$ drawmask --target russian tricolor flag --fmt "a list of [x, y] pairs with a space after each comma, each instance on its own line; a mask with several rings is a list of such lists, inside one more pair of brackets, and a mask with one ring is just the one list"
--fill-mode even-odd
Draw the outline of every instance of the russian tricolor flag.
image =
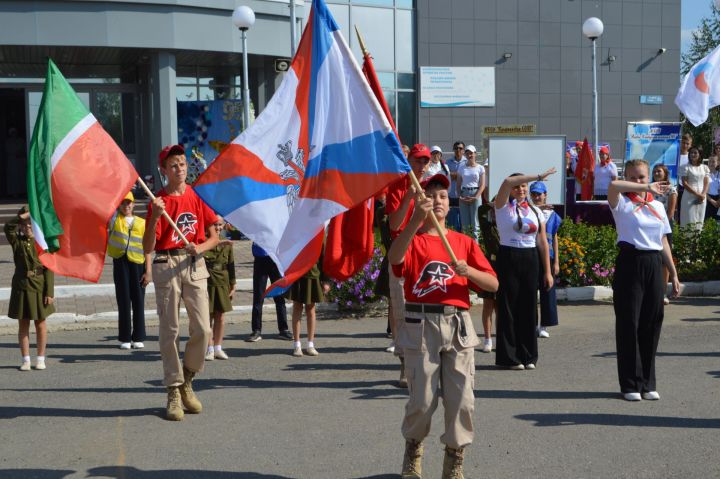
[[331, 218], [366, 200], [410, 170], [397, 138], [323, 0], [313, 0], [311, 13], [296, 55], [280, 87], [256, 121], [227, 147], [198, 179], [193, 187], [205, 202], [269, 253], [285, 277], [270, 287], [269, 294], [277, 294], [291, 285], [316, 263], [321, 252], [324, 227]]

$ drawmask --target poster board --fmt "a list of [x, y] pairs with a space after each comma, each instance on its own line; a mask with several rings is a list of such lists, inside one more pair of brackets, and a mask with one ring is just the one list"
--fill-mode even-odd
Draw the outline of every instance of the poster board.
[[664, 164], [669, 170], [671, 183], [677, 183], [678, 164], [680, 156], [681, 123], [677, 122], [628, 122], [627, 128], [625, 160], [636, 159], [643, 159], [648, 162], [651, 170], [657, 164]]
[[565, 204], [565, 158], [566, 138], [563, 134], [555, 136], [489, 137], [489, 198], [494, 197], [505, 178], [511, 174], [518, 172], [526, 174], [536, 175], [553, 167], [558, 171], [545, 180], [548, 190], [547, 202], [554, 205]]
[[425, 108], [487, 107], [495, 107], [495, 67], [433, 67], [425, 66], [420, 68], [420, 107]]

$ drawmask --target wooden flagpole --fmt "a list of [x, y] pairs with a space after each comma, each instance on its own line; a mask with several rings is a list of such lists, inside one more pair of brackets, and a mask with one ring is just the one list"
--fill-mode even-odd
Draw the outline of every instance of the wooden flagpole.
[[[448, 241], [444, 231], [434, 213], [430, 213], [430, 217], [433, 225], [437, 230], [441, 240], [446, 250], [452, 259], [453, 263], [457, 263], [457, 258]], [[355, 25], [355, 29], [363, 56], [370, 56], [362, 36], [359, 31], [357, 25]], [[414, 187], [418, 191], [423, 191], [418, 179], [417, 179], [415, 175], [411, 170], [408, 174]], [[423, 192], [423, 198], [426, 198], [424, 194]]]
[[[169, 223], [174, 230], [179, 236], [183, 241], [186, 246], [190, 243], [185, 236], [178, 227], [165, 210], [163, 210], [162, 215]], [[137, 183], [141, 186], [150, 199], [154, 201], [156, 197], [154, 195], [139, 175], [138, 176]]]

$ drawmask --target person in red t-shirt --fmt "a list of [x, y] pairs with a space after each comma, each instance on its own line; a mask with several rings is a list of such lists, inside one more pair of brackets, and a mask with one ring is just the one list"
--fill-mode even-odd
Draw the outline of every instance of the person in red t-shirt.
[[[170, 420], [181, 420], [184, 416], [183, 405], [189, 413], [200, 413], [203, 406], [193, 392], [191, 382], [195, 374], [203, 369], [205, 348], [211, 335], [207, 286], [208, 273], [202, 254], [218, 245], [219, 236], [214, 228], [207, 228], [214, 223], [216, 215], [195, 193], [186, 183], [187, 167], [184, 148], [179, 144], [164, 147], [159, 156], [160, 171], [168, 178], [168, 184], [149, 205], [143, 244], [145, 254], [155, 252], [152, 268], [159, 319], [159, 343], [164, 372], [163, 384], [169, 389], [166, 416]], [[181, 298], [188, 312], [190, 337], [187, 341], [182, 364], [178, 356], [179, 312]], [[168, 213], [190, 243], [186, 245], [162, 214], [164, 210]], [[210, 236], [206, 239], [206, 227]]]
[[[497, 291], [498, 283], [495, 273], [476, 242], [469, 237], [445, 228], [445, 220], [449, 210], [449, 178], [439, 174], [421, 182], [426, 194], [420, 192], [414, 195], [415, 209], [406, 227], [393, 242], [388, 255], [394, 273], [405, 279], [405, 322], [398, 328], [397, 345], [404, 351], [405, 367], [413, 373], [408, 375], [410, 396], [401, 430], [406, 441], [402, 477], [421, 477], [422, 442], [429, 432], [431, 419], [442, 393], [445, 412], [445, 431], [440, 440], [446, 445], [443, 477], [462, 477], [462, 465], [464, 450], [473, 440], [474, 389], [474, 347], [480, 343], [468, 311], [470, 305], [469, 286], [492, 292]], [[440, 236], [441, 232], [445, 234], [457, 258], [456, 264], [444, 248]], [[437, 229], [428, 216], [432, 211], [441, 226]]]
[[[388, 223], [391, 241], [398, 236], [409, 220], [412, 214], [414, 204], [413, 199], [415, 192], [409, 174], [414, 174], [418, 181], [423, 177], [428, 168], [431, 157], [430, 151], [425, 144], [415, 144], [408, 154], [408, 159], [412, 172], [389, 187], [386, 199], [385, 211], [388, 216]], [[389, 288], [389, 323], [393, 338], [390, 348], [400, 359], [401, 365], [401, 371], [398, 385], [402, 388], [407, 387], [402, 350], [395, 347], [396, 337], [395, 331], [397, 322], [402, 320], [404, 312], [404, 304], [402, 280], [389, 271], [389, 278], [388, 282]]]

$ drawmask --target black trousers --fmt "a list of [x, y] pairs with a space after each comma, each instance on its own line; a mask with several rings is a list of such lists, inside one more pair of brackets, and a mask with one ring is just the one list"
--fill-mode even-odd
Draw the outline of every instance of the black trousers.
[[537, 248], [518, 248], [501, 246], [498, 253], [497, 272], [499, 287], [497, 294], [497, 334], [496, 365], [501, 366], [526, 365], [530, 363], [537, 364], [538, 352], [536, 329], [537, 319], [537, 302], [539, 267]]
[[118, 307], [118, 340], [123, 343], [132, 342], [145, 342], [146, 333], [145, 329], [144, 306], [145, 289], [141, 284], [141, 279], [144, 273], [145, 265], [130, 262], [126, 255], [118, 259], [113, 259], [113, 276]]
[[629, 247], [622, 247], [616, 261], [616, 267], [613, 284], [613, 300], [616, 319], [616, 338], [618, 375], [621, 393], [656, 391], [655, 360], [664, 314], [663, 300], [665, 289], [661, 252], [636, 250]]
[[[268, 278], [272, 282], [279, 280], [280, 276], [278, 268], [268, 255], [263, 257], [255, 257], [253, 267], [253, 302], [251, 322], [253, 332], [262, 330], [262, 311], [264, 300], [263, 295], [266, 289]], [[273, 297], [276, 307], [278, 329], [280, 332], [288, 330], [287, 315], [284, 295]]]

